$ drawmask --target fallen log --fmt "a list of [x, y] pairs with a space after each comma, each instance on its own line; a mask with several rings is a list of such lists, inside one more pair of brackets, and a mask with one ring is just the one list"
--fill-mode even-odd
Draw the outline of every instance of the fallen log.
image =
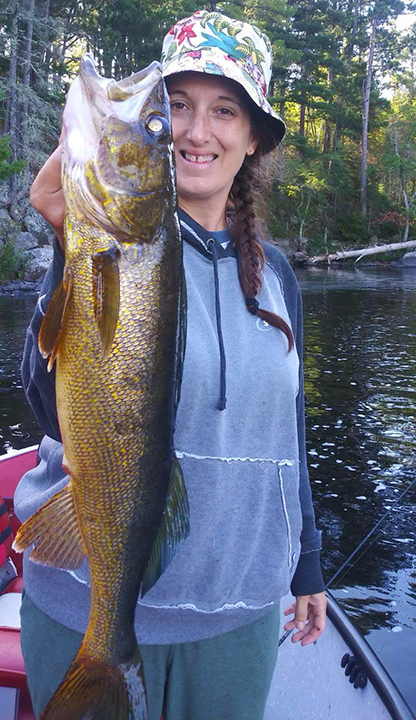
[[309, 257], [307, 263], [312, 264], [324, 263], [329, 264], [333, 261], [336, 261], [348, 258], [357, 258], [354, 262], [358, 262], [362, 257], [370, 255], [413, 247], [416, 247], [416, 239], [404, 242], [394, 243], [363, 248], [356, 250], [342, 251], [338, 251], [335, 253], [330, 253], [323, 255]]

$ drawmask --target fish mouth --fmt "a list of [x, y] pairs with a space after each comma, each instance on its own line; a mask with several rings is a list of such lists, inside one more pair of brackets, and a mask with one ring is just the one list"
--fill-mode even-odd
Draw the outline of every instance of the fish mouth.
[[207, 165], [214, 161], [219, 156], [213, 153], [209, 154], [196, 154], [190, 153], [184, 150], [180, 150], [180, 155], [184, 160], [193, 164], [202, 165]]
[[116, 116], [128, 123], [133, 122], [135, 118], [139, 117], [142, 108], [156, 84], [162, 80], [162, 71], [160, 63], [154, 61], [149, 66], [130, 76], [119, 81], [102, 77], [98, 74], [94, 58], [88, 52], [81, 62], [79, 77], [86, 97], [89, 101], [95, 126], [99, 130], [101, 123], [102, 115], [108, 115], [108, 101], [110, 103]]

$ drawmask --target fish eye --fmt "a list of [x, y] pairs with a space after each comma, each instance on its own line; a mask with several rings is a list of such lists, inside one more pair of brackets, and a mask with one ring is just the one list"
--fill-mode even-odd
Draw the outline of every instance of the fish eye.
[[162, 116], [158, 115], [150, 115], [146, 122], [146, 126], [149, 132], [158, 139], [162, 138], [168, 135], [170, 131], [170, 127], [168, 122], [166, 118]]

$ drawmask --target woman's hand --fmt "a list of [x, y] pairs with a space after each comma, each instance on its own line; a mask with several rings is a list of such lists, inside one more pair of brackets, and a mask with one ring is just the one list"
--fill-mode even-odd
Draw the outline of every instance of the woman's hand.
[[296, 642], [300, 641], [303, 647], [313, 642], [321, 635], [325, 628], [326, 622], [326, 610], [327, 602], [325, 592], [321, 592], [312, 595], [298, 596], [293, 604], [284, 610], [284, 615], [290, 615], [294, 613], [295, 617], [284, 625], [284, 629], [287, 631], [297, 628], [298, 632], [292, 635], [292, 642]]
[[39, 172], [32, 185], [30, 193], [30, 200], [31, 204], [47, 221], [53, 228], [57, 236], [62, 249], [64, 249], [63, 227], [65, 208], [65, 203], [61, 181], [61, 163], [63, 146], [60, 143], [54, 152], [53, 152]]

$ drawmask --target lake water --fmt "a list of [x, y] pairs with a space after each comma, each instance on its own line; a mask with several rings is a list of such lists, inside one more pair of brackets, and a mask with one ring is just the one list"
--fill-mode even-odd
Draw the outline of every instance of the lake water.
[[[307, 269], [297, 273], [304, 297], [305, 331], [305, 378], [309, 466], [318, 524], [324, 535], [323, 568], [327, 582], [366, 535], [416, 476], [416, 271], [393, 269], [344, 270], [332, 269]], [[416, 484], [398, 506], [394, 507], [378, 530], [363, 546], [358, 555], [330, 587], [336, 597], [376, 651], [412, 708], [416, 713], [416, 533], [414, 525]], [[0, 453], [38, 443], [41, 435], [22, 392], [19, 368], [25, 332], [36, 301], [36, 296], [16, 297], [0, 296]]]

